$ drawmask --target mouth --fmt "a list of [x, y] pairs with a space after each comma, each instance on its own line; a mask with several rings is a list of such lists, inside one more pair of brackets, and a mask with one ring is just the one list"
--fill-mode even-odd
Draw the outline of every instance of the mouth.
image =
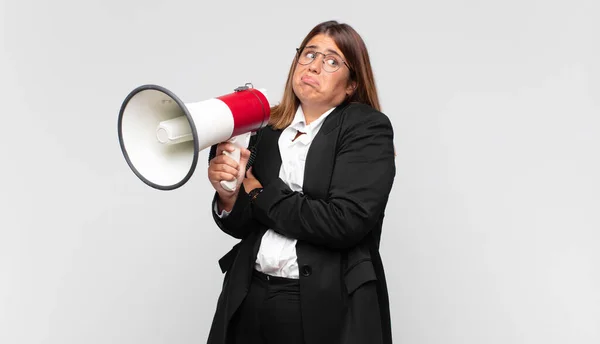
[[301, 77], [301, 81], [307, 84], [315, 86], [319, 86], [319, 82], [314, 78], [310, 76], [305, 75]]

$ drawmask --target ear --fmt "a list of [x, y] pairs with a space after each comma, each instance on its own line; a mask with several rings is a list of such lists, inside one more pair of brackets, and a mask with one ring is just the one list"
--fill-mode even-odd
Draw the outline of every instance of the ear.
[[357, 87], [357, 82], [355, 81], [350, 81], [347, 86], [346, 91], [347, 96], [352, 96], [355, 91]]

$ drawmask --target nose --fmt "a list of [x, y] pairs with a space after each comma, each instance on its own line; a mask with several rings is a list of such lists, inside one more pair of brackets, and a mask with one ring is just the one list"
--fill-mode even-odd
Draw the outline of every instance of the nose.
[[320, 55], [322, 55], [318, 53], [316, 57], [314, 59], [308, 66], [309, 70], [314, 72], [317, 74], [319, 74], [322, 68], [322, 63], [323, 63], [320, 58]]

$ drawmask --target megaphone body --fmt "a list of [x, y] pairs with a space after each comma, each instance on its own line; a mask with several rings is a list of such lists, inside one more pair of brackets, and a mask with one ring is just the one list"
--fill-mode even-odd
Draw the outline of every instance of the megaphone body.
[[[256, 89], [247, 85], [235, 89], [233, 93], [202, 101], [184, 104], [172, 91], [157, 85], [145, 85], [135, 88], [125, 99], [121, 107], [118, 120], [118, 134], [122, 152], [131, 170], [147, 185], [160, 190], [172, 190], [185, 184], [193, 174], [197, 164], [199, 152], [218, 143], [228, 141], [234, 143], [236, 150], [232, 153], [224, 152], [239, 162], [240, 156], [240, 148], [247, 148], [252, 133], [267, 125], [270, 115], [270, 107], [265, 89]], [[234, 191], [237, 181], [221, 181], [221, 185], [227, 190]]]

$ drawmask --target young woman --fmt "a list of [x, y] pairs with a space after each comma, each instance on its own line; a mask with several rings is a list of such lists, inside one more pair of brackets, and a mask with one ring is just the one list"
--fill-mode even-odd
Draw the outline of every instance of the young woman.
[[[210, 344], [238, 343], [275, 344], [392, 343], [388, 295], [379, 249], [384, 213], [395, 174], [393, 131], [389, 118], [381, 112], [367, 48], [359, 34], [350, 25], [329, 21], [318, 25], [311, 30], [298, 48], [290, 69], [281, 103], [271, 109], [271, 122], [255, 136], [255, 158], [251, 168], [245, 169], [251, 152], [244, 150], [239, 164], [222, 154], [223, 150], [231, 151], [231, 144], [222, 143], [213, 147], [207, 176], [216, 190], [213, 205], [215, 221], [222, 231], [241, 240], [219, 262], [225, 278], [208, 340]], [[237, 179], [239, 186], [234, 193], [223, 190], [218, 181]]]

